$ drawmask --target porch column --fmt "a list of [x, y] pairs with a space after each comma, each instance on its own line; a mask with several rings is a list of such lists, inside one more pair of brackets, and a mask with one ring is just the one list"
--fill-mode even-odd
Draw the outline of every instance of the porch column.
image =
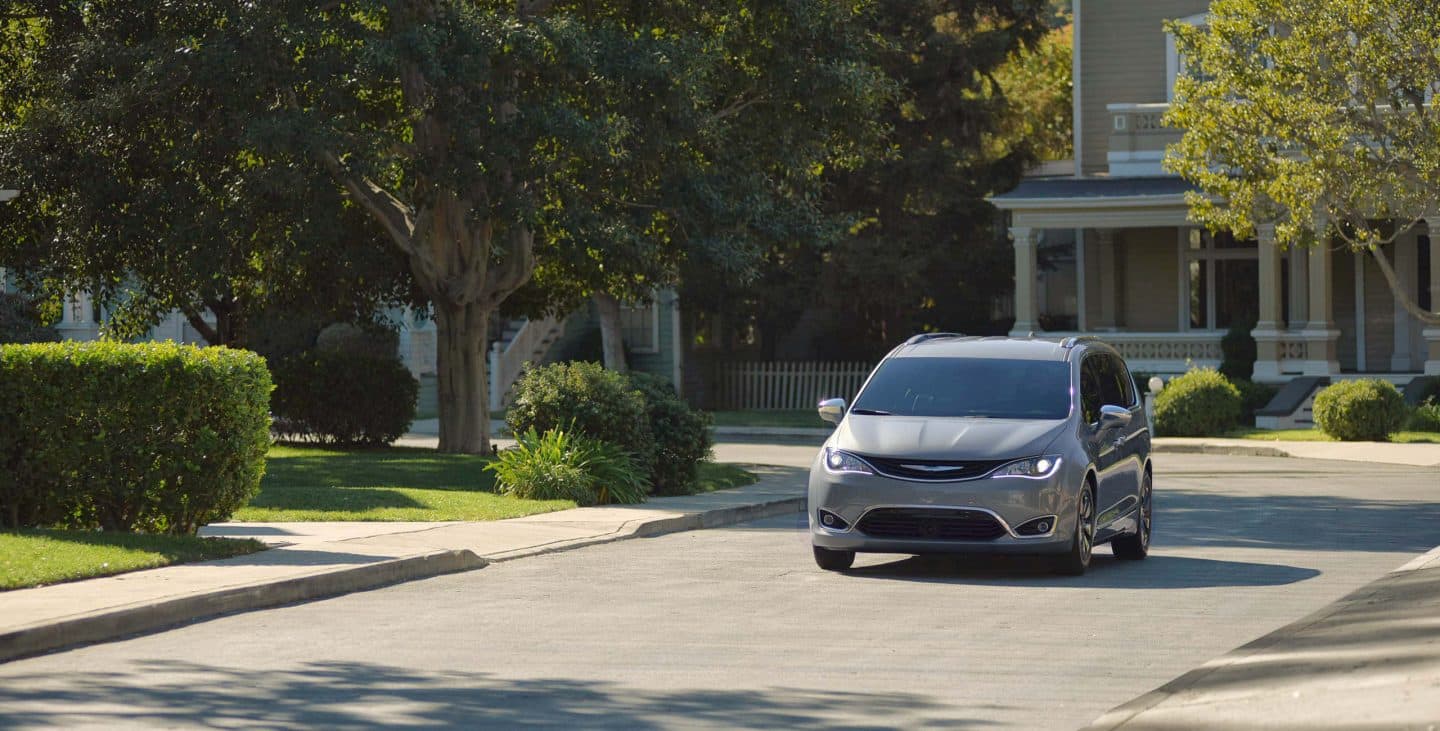
[[1290, 286], [1288, 327], [1292, 330], [1302, 330], [1308, 319], [1308, 252], [1304, 247], [1291, 246], [1289, 257], [1289, 278]]
[[1038, 330], [1037, 263], [1037, 248], [1041, 229], [1026, 227], [1010, 227], [1010, 233], [1012, 237], [1015, 254], [1015, 322], [1011, 330], [1011, 335], [1022, 336]]
[[1254, 365], [1253, 379], [1257, 381], [1280, 381], [1280, 348], [1281, 330], [1283, 326], [1281, 262], [1280, 251], [1276, 242], [1274, 225], [1257, 226], [1259, 279], [1258, 286], [1259, 304], [1257, 325], [1252, 332], [1257, 348], [1257, 359]]
[[[1306, 358], [1302, 371], [1304, 375], [1321, 376], [1340, 373], [1336, 345], [1340, 332], [1334, 327], [1333, 316], [1332, 253], [1330, 240], [1322, 235], [1321, 239], [1310, 247], [1308, 262], [1308, 313], [1309, 319], [1301, 335], [1306, 342]], [[1322, 232], [1325, 227], [1318, 227]]]
[[[1425, 218], [1429, 230], [1430, 250], [1429, 278], [1431, 297], [1431, 312], [1440, 311], [1440, 216]], [[1423, 368], [1424, 375], [1440, 375], [1440, 326], [1427, 326], [1422, 332], [1426, 345], [1426, 358]]]
[[1119, 286], [1115, 247], [1115, 231], [1111, 229], [1095, 229], [1098, 260], [1097, 264], [1099, 291], [1098, 295], [1100, 304], [1099, 321], [1096, 325], [1096, 329], [1112, 331], [1117, 329], [1117, 308]]
[[[1393, 299], [1393, 345], [1390, 367], [1391, 371], [1404, 373], [1411, 370], [1411, 325], [1412, 319], [1397, 293]], [[1412, 230], [1396, 238], [1392, 251], [1393, 259], [1392, 264], [1397, 273], [1414, 271], [1418, 265], [1418, 243], [1416, 230]], [[1402, 275], [1401, 284], [1405, 292], [1413, 298], [1416, 294], [1413, 277], [1406, 278]]]

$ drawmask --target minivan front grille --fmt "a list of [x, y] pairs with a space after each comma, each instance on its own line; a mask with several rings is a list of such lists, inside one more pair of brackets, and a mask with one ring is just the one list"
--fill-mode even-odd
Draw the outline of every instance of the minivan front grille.
[[968, 460], [962, 461], [948, 460], [904, 459], [863, 456], [863, 458], [878, 472], [886, 476], [910, 480], [933, 481], [951, 481], [971, 479], [983, 476], [1003, 464], [1004, 460]]
[[984, 511], [964, 509], [932, 508], [876, 508], [866, 513], [856, 527], [859, 531], [871, 537], [898, 539], [978, 541], [992, 540], [1006, 534], [1006, 529], [993, 515]]

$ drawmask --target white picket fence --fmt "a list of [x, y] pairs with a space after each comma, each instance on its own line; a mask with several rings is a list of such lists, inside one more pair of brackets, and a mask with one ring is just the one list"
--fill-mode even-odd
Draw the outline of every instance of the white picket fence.
[[814, 408], [821, 399], [837, 397], [853, 399], [874, 365], [862, 362], [732, 362], [717, 364], [713, 384], [712, 408], [718, 410], [794, 410]]

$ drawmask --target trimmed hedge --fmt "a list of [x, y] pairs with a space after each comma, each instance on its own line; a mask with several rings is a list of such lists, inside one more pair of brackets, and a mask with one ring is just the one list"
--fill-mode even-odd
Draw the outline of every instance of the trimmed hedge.
[[1242, 396], [1242, 418], [1253, 418], [1256, 412], [1266, 407], [1279, 391], [1279, 387], [1267, 384], [1259, 383], [1244, 379], [1232, 381]]
[[1387, 441], [1390, 433], [1399, 430], [1408, 415], [1403, 397], [1393, 384], [1379, 379], [1362, 379], [1333, 383], [1315, 396], [1313, 410], [1315, 423], [1323, 433], [1343, 441]]
[[1237, 426], [1242, 415], [1243, 399], [1239, 389], [1215, 369], [1193, 369], [1170, 380], [1155, 399], [1155, 428], [1158, 436], [1217, 436]]
[[646, 373], [634, 372], [628, 374], [631, 381], [644, 395], [646, 402], [646, 411], [656, 446], [656, 457], [651, 477], [654, 493], [660, 495], [690, 494], [694, 492], [700, 463], [710, 458], [713, 443], [710, 431], [711, 418], [709, 414], [691, 409], [678, 395], [669, 381]]
[[203, 524], [225, 519], [257, 493], [270, 441], [268, 403], [272, 383], [263, 359], [253, 353], [222, 348], [200, 348], [164, 343], [67, 342], [0, 346], [0, 488], [0, 525], [7, 527], [57, 527], [192, 535]]
[[514, 386], [514, 398], [507, 414], [507, 424], [512, 434], [523, 434], [531, 430], [541, 434], [553, 430], [562, 430], [613, 444], [633, 457], [643, 474], [652, 474], [656, 463], [656, 443], [649, 419], [645, 396], [625, 374], [605, 369], [596, 362], [571, 362], [545, 365], [529, 369]]
[[378, 355], [370, 352], [316, 349], [283, 360], [274, 366], [275, 392], [272, 402], [276, 433], [286, 439], [312, 440], [327, 444], [377, 446], [392, 443], [408, 430], [414, 418], [418, 393], [418, 382], [394, 354]]

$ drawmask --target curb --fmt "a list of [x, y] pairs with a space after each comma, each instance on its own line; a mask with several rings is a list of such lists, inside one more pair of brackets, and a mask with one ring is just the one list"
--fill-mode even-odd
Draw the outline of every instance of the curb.
[[443, 550], [335, 571], [163, 600], [152, 604], [100, 610], [84, 615], [0, 634], [0, 663], [78, 645], [107, 641], [159, 630], [205, 618], [336, 596], [418, 579], [482, 568], [488, 562], [468, 550]]
[[334, 571], [162, 600], [151, 604], [98, 610], [81, 616], [0, 633], [0, 663], [92, 643], [111, 641], [223, 615], [333, 597], [441, 575], [479, 569], [494, 563], [620, 541], [723, 526], [802, 511], [807, 498], [800, 496], [659, 518], [642, 518], [626, 522], [618, 530], [605, 535], [522, 548], [481, 557], [469, 550], [440, 550]]
[[486, 555], [485, 560], [492, 563], [499, 563], [526, 557], [557, 553], [589, 546], [605, 544], [635, 538], [647, 538], [685, 531], [713, 528], [803, 511], [807, 498], [802, 496], [663, 518], [641, 519], [627, 522], [616, 531], [610, 534], [517, 549]]
[[1288, 458], [1292, 456], [1289, 452], [1276, 447], [1205, 444], [1164, 444], [1156, 443], [1152, 445], [1152, 453], [1181, 453], [1237, 456], [1282, 457]]
[[1440, 568], [1440, 545], [1325, 606], [1299, 619], [1210, 660], [1150, 691], [1107, 711], [1079, 731], [1114, 731], [1122, 729], [1141, 715], [1191, 687], [1210, 674], [1267, 649], [1315, 625], [1342, 610], [1343, 605], [1372, 598], [1381, 592], [1381, 585], [1399, 575], [1418, 570]]

